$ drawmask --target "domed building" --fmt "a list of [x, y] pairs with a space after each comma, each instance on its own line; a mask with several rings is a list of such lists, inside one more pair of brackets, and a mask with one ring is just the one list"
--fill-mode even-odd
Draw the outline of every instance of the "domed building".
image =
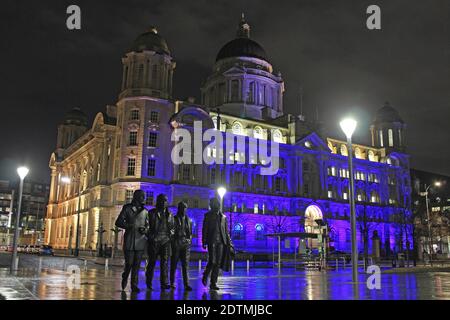
[[[372, 143], [368, 145], [354, 143], [351, 154], [346, 142], [317, 131], [314, 123], [299, 115], [286, 113], [283, 106], [284, 82], [279, 72], [275, 72], [269, 55], [261, 44], [250, 37], [250, 26], [242, 15], [235, 37], [219, 48], [210, 74], [201, 87], [201, 104], [177, 100], [172, 95], [172, 80], [176, 64], [166, 41], [153, 26], [137, 37], [122, 58], [122, 84], [117, 103], [97, 114], [90, 128], [81, 110], [71, 110], [59, 127], [57, 147], [50, 160], [51, 176], [51, 189], [46, 221], [45, 242], [61, 249], [79, 248], [84, 255], [104, 245], [118, 247], [122, 241], [112, 229], [123, 204], [130, 202], [134, 191], [140, 188], [146, 192], [148, 208], [154, 206], [157, 194], [166, 193], [173, 213], [179, 200], [188, 202], [188, 213], [193, 221], [193, 251], [201, 251], [201, 226], [210, 198], [216, 196], [218, 186], [225, 186], [227, 191], [223, 200], [224, 213], [229, 217], [231, 234], [236, 248], [244, 251], [268, 253], [278, 242], [266, 234], [294, 232], [304, 238], [286, 238], [282, 247], [283, 252], [292, 253], [327, 246], [328, 250], [350, 251], [349, 190], [348, 155], [354, 158], [355, 197], [358, 222], [358, 246], [376, 257], [406, 248], [406, 240], [411, 240], [411, 226], [405, 222], [411, 213], [410, 196], [409, 156], [404, 153], [404, 123], [396, 110], [387, 104], [377, 112], [371, 127]], [[321, 240], [324, 223], [328, 234], [326, 243]], [[376, 246], [366, 240], [379, 237]], [[189, 137], [201, 134], [189, 144]]]

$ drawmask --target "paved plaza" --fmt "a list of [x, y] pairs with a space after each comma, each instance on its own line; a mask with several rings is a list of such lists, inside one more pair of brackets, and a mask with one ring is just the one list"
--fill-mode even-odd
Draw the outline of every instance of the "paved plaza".
[[[159, 269], [155, 271], [154, 291], [145, 291], [145, 270], [141, 269], [139, 285], [142, 290], [139, 294], [131, 294], [128, 289], [126, 293], [120, 292], [121, 267], [112, 266], [106, 271], [104, 267], [89, 260], [86, 265], [83, 260], [72, 258], [51, 257], [21, 256], [20, 270], [11, 276], [5, 263], [6, 254], [0, 254], [0, 299], [12, 299], [85, 300], [89, 299], [104, 300], [136, 299], [141, 300], [168, 300], [172, 299], [209, 300], [249, 299], [318, 300], [327, 299], [338, 300], [361, 299], [367, 300], [428, 299], [450, 299], [450, 273], [448, 269], [432, 272], [398, 272], [394, 270], [383, 269], [381, 276], [381, 289], [368, 290], [366, 281], [369, 276], [360, 269], [358, 286], [351, 283], [351, 268], [337, 271], [307, 271], [284, 268], [279, 272], [277, 268], [252, 266], [247, 270], [245, 264], [237, 263], [233, 272], [224, 273], [218, 284], [221, 290], [214, 292], [203, 286], [201, 282], [201, 273], [196, 262], [192, 264], [190, 274], [193, 292], [184, 292], [180, 276], [174, 290], [161, 291], [159, 285]], [[66, 268], [78, 264], [81, 276], [79, 288], [71, 288], [66, 284], [70, 275]]]

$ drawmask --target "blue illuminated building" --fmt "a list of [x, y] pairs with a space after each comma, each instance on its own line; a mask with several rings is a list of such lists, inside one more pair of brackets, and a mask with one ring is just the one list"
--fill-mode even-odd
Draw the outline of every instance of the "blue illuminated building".
[[[118, 102], [97, 115], [92, 128], [88, 129], [82, 114], [72, 112], [59, 127], [57, 147], [51, 158], [52, 186], [47, 219], [46, 242], [61, 248], [73, 247], [75, 237], [68, 230], [75, 225], [78, 196], [83, 198], [81, 210], [81, 249], [95, 248], [99, 238], [95, 231], [101, 222], [107, 231], [102, 242], [112, 244], [115, 236], [110, 230], [123, 204], [129, 201], [134, 190], [146, 190], [148, 206], [152, 207], [158, 193], [166, 193], [174, 213], [178, 201], [187, 201], [189, 215], [194, 221], [194, 250], [201, 250], [201, 225], [211, 197], [216, 196], [217, 187], [225, 185], [224, 211], [231, 222], [232, 237], [236, 248], [250, 252], [272, 252], [275, 239], [266, 237], [266, 233], [285, 232], [318, 233], [316, 219], [321, 219], [329, 226], [330, 248], [341, 251], [351, 251], [348, 196], [348, 151], [344, 141], [329, 137], [321, 122], [307, 120], [301, 115], [286, 114], [283, 110], [284, 82], [280, 72], [275, 72], [263, 47], [250, 37], [250, 27], [242, 16], [235, 37], [220, 49], [210, 75], [201, 86], [201, 104], [176, 100], [172, 96], [172, 79], [176, 64], [164, 39], [152, 28], [138, 37], [122, 59], [123, 67], [122, 86]], [[358, 224], [358, 248], [363, 249], [363, 234], [367, 234], [370, 254], [374, 235], [379, 236], [381, 254], [386, 255], [412, 245], [411, 225], [409, 157], [405, 152], [405, 125], [396, 110], [387, 103], [376, 113], [370, 129], [372, 141], [370, 145], [354, 144], [355, 193]], [[214, 128], [222, 134], [244, 139], [246, 148], [229, 151], [202, 146], [209, 157], [231, 159], [235, 164], [173, 164], [171, 154], [174, 144], [170, 136], [180, 128], [192, 130], [194, 121], [201, 121], [204, 129]], [[274, 175], [261, 175], [260, 169], [267, 164], [248, 147], [257, 140], [279, 145], [279, 171]], [[283, 240], [282, 251], [289, 252], [318, 246], [317, 240], [293, 239]], [[63, 176], [73, 177], [74, 185], [65, 187], [59, 179]]]

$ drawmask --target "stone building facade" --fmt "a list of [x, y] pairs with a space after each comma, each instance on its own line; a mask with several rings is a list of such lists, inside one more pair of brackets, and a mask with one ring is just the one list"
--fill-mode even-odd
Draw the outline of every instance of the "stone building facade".
[[[224, 210], [229, 217], [232, 236], [237, 247], [252, 252], [272, 251], [273, 239], [266, 237], [266, 233], [295, 231], [317, 233], [315, 219], [325, 220], [330, 229], [330, 246], [337, 250], [350, 250], [348, 190], [348, 152], [345, 142], [327, 136], [320, 124], [285, 112], [283, 104], [284, 82], [280, 73], [275, 71], [264, 49], [250, 37], [250, 26], [242, 17], [235, 37], [219, 51], [211, 74], [201, 88], [201, 105], [177, 100], [172, 97], [172, 79], [176, 64], [165, 41], [154, 28], [140, 35], [123, 58], [122, 90], [116, 104], [97, 114], [91, 128], [87, 127], [86, 116], [79, 110], [72, 110], [58, 130], [58, 145], [50, 160], [52, 176], [46, 228], [46, 242], [60, 248], [74, 247], [78, 207], [80, 201], [80, 245], [82, 249], [95, 249], [98, 243], [98, 229], [101, 223], [105, 230], [103, 243], [113, 244], [114, 239], [113, 224], [123, 204], [130, 200], [134, 189], [144, 189], [147, 194], [147, 203], [150, 208], [159, 193], [167, 194], [173, 210], [179, 201], [187, 201], [189, 208], [188, 212], [194, 222], [194, 250], [200, 250], [201, 224], [209, 199], [216, 195], [217, 186], [226, 186], [227, 190], [223, 204]], [[378, 232], [384, 253], [404, 248], [409, 235], [409, 225], [400, 222], [397, 217], [410, 214], [411, 193], [408, 156], [405, 152], [404, 124], [394, 107], [387, 104], [377, 112], [371, 128], [372, 145], [354, 145], [357, 211], [362, 227], [357, 230], [361, 248], [365, 232]], [[210, 149], [204, 142], [202, 148], [208, 157], [229, 159], [232, 164], [173, 164], [171, 156], [174, 144], [170, 136], [180, 128], [193, 129], [195, 121], [200, 121], [204, 128], [214, 128], [222, 134], [243, 139], [245, 148], [225, 154], [223, 150]], [[262, 140], [279, 146], [279, 169], [275, 175], [261, 175], [260, 169], [268, 164], [251, 152], [251, 144]], [[288, 238], [284, 243], [284, 251], [305, 247], [304, 241]], [[62, 177], [70, 177], [70, 183], [64, 185]]]

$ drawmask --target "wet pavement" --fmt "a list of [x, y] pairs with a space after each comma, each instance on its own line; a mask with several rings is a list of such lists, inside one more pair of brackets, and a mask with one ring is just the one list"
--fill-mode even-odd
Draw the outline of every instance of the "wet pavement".
[[[145, 291], [145, 271], [141, 269], [139, 285], [142, 290], [139, 294], [131, 294], [128, 289], [125, 294], [120, 291], [121, 267], [111, 267], [106, 271], [103, 266], [90, 262], [85, 266], [84, 261], [72, 258], [42, 257], [26, 257], [28, 268], [23, 267], [12, 276], [7, 268], [0, 268], [0, 299], [91, 300], [149, 299], [158, 300], [183, 299], [196, 300], [258, 299], [309, 300], [331, 299], [336, 300], [361, 299], [369, 300], [428, 299], [450, 299], [450, 272], [435, 272], [381, 273], [381, 289], [368, 289], [365, 282], [370, 275], [360, 272], [357, 286], [351, 282], [351, 268], [337, 271], [306, 271], [289, 268], [278, 269], [269, 267], [251, 267], [247, 272], [246, 265], [237, 263], [233, 272], [224, 273], [217, 285], [222, 289], [214, 293], [201, 284], [201, 272], [198, 268], [198, 264], [192, 264], [190, 273], [192, 292], [184, 292], [179, 271], [175, 290], [159, 290], [159, 269], [155, 270], [154, 291]], [[80, 271], [79, 287], [69, 288], [76, 283], [70, 281], [71, 274], [66, 269], [72, 265], [78, 265], [75, 269]]]

